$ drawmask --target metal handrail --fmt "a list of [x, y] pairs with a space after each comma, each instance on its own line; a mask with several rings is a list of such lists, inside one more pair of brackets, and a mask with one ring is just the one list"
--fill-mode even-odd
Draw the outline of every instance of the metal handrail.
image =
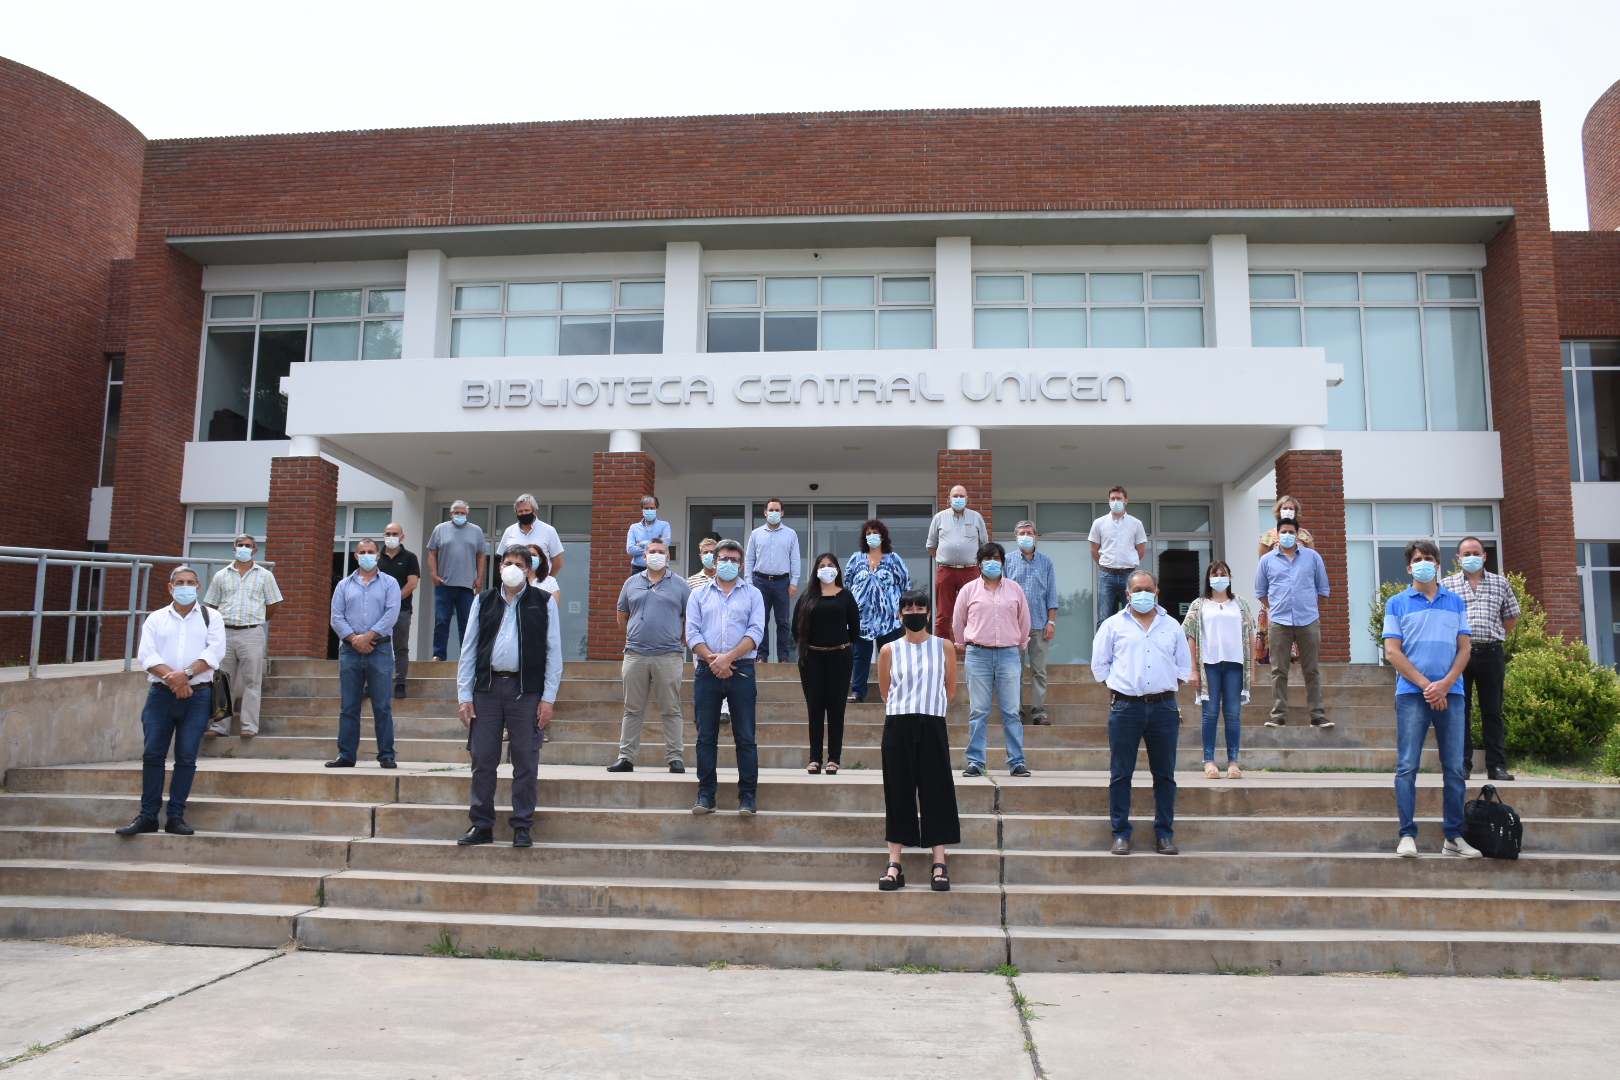
[[[26, 610], [0, 610], [0, 617], [26, 617], [32, 619], [28, 677], [37, 679], [44, 618], [65, 616], [68, 620], [66, 662], [73, 663], [78, 618], [125, 617], [124, 670], [130, 670], [136, 647], [135, 627], [137, 618], [150, 614], [148, 603], [152, 568], [157, 565], [181, 565], [205, 568], [210, 580], [217, 568], [234, 562], [231, 558], [196, 558], [58, 549], [0, 546], [0, 565], [35, 565], [36, 569], [33, 607]], [[102, 571], [123, 570], [129, 573], [128, 607], [120, 609], [78, 607], [82, 570]], [[70, 602], [67, 610], [45, 609], [44, 602], [47, 571], [53, 567], [71, 568]], [[101, 590], [104, 594], [108, 583], [103, 576]], [[261, 562], [269, 569], [275, 563]], [[97, 645], [99, 651], [101, 640], [98, 634]]]

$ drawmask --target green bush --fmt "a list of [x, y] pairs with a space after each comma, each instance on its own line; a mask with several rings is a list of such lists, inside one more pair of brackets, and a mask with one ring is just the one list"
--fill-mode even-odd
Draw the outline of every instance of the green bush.
[[1617, 724], [1611, 731], [1597, 762], [1599, 770], [1609, 775], [1620, 777], [1620, 724]]
[[1378, 655], [1381, 659], [1384, 654], [1384, 645], [1383, 632], [1387, 603], [1394, 596], [1404, 591], [1409, 586], [1408, 582], [1384, 582], [1374, 593], [1371, 601], [1367, 628], [1370, 637], [1376, 646]]
[[1613, 736], [1620, 709], [1620, 680], [1612, 669], [1593, 663], [1583, 641], [1568, 642], [1544, 635], [1534, 646], [1522, 648], [1507, 664], [1503, 708], [1507, 750], [1511, 754], [1531, 754], [1546, 758], [1568, 758], [1583, 755]]

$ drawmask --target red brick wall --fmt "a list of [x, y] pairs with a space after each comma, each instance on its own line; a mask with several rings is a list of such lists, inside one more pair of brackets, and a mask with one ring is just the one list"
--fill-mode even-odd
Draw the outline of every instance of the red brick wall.
[[644, 452], [614, 453], [594, 453], [593, 482], [592, 566], [589, 607], [590, 611], [587, 652], [590, 659], [614, 659], [623, 656], [624, 636], [617, 626], [617, 602], [624, 580], [631, 575], [625, 541], [627, 529], [641, 517], [640, 499], [655, 494], [656, 467], [652, 458]]
[[111, 260], [108, 291], [103, 319], [102, 348], [105, 353], [122, 353], [127, 346], [130, 289], [134, 266], [134, 258], [120, 258]]
[[1312, 534], [1314, 550], [1323, 558], [1329, 578], [1330, 594], [1319, 606], [1321, 621], [1321, 661], [1347, 664], [1350, 660], [1350, 633], [1342, 455], [1340, 450], [1291, 450], [1276, 459], [1276, 489], [1279, 494], [1292, 494], [1305, 509], [1301, 512], [1301, 526]]
[[948, 507], [950, 489], [958, 483], [967, 489], [969, 507], [976, 509], [985, 517], [987, 528], [991, 525], [993, 498], [992, 471], [992, 450], [938, 450], [937, 455], [937, 490], [936, 509], [942, 510]]
[[330, 615], [333, 538], [335, 533], [338, 466], [320, 457], [274, 457], [271, 469], [266, 548], [274, 556], [276, 580], [285, 599], [270, 624], [269, 649], [271, 656], [326, 658]]
[[1553, 240], [1559, 332], [1564, 338], [1620, 337], [1620, 232], [1554, 232]]
[[1583, 139], [1589, 221], [1591, 230], [1610, 231], [1620, 228], [1620, 80], [1602, 95], [1589, 112], [1583, 126]]

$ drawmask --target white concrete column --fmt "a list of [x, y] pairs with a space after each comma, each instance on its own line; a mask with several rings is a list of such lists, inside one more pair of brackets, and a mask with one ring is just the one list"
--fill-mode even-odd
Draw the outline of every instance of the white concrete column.
[[421, 578], [414, 600], [415, 621], [412, 630], [411, 660], [427, 660], [431, 658], [432, 637], [435, 621], [432, 577], [428, 565], [427, 543], [439, 521], [440, 512], [436, 500], [430, 499], [430, 492], [425, 487], [420, 489], [419, 513], [408, 522], [397, 516], [402, 512], [397, 502], [395, 506], [396, 517], [407, 530], [406, 546], [417, 554], [421, 567]]
[[1320, 450], [1326, 448], [1325, 431], [1321, 426], [1308, 425], [1291, 428], [1289, 439], [1289, 450]]
[[1225, 482], [1221, 487], [1222, 527], [1224, 559], [1232, 569], [1233, 591], [1252, 601], [1255, 575], [1258, 564], [1257, 502], [1252, 488], [1240, 488]]
[[608, 453], [627, 453], [640, 452], [642, 448], [642, 441], [641, 432], [621, 429], [612, 431], [609, 436]]
[[973, 349], [973, 325], [971, 239], [967, 237], [941, 237], [936, 239], [935, 298], [936, 347], [940, 349]]
[[444, 357], [449, 355], [452, 288], [448, 274], [448, 259], [442, 251], [433, 248], [407, 252], [405, 311], [404, 315], [402, 356], [407, 359]]
[[318, 457], [321, 453], [321, 441], [318, 436], [308, 435], [294, 435], [290, 437], [289, 456], [296, 457]]
[[[416, 553], [422, 564], [422, 577], [427, 576], [425, 544], [428, 538], [423, 532], [427, 488], [396, 489], [392, 504], [392, 518], [405, 532], [403, 547]], [[423, 647], [420, 635], [416, 632], [420, 625], [424, 599], [430, 597], [431, 578], [427, 583], [418, 582], [418, 591], [413, 598], [413, 617], [416, 624], [412, 627], [410, 659], [415, 660]]]
[[950, 427], [947, 432], [947, 450], [981, 450], [981, 429], [975, 426], [961, 425]]
[[701, 267], [702, 245], [697, 242], [671, 242], [666, 245], [664, 330], [663, 353], [694, 353], [700, 351], [701, 333], [701, 316], [703, 309], [703, 283]]
[[1252, 347], [1252, 339], [1248, 274], [1249, 270], [1246, 236], [1242, 234], [1212, 235], [1209, 241], [1210, 256], [1209, 302], [1214, 334], [1213, 345], [1221, 347]]

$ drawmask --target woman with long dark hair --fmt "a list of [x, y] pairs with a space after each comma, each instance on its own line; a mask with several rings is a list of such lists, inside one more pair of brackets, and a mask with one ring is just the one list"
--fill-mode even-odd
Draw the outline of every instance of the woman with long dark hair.
[[867, 698], [871, 661], [882, 646], [904, 634], [898, 609], [901, 596], [911, 588], [908, 568], [902, 558], [893, 551], [890, 535], [885, 523], [875, 518], [865, 522], [861, 528], [862, 548], [848, 558], [844, 574], [860, 612], [860, 635], [855, 646], [855, 657], [850, 692], [850, 701], [862, 702]]
[[[801, 684], [808, 709], [810, 760], [806, 771], [812, 774], [822, 773], [825, 759], [825, 774], [836, 774], [840, 768], [846, 701], [854, 660], [854, 644], [860, 640], [860, 612], [850, 591], [844, 587], [836, 554], [824, 553], [816, 557], [812, 583], [800, 594], [794, 613], [793, 628], [798, 649]], [[824, 721], [826, 730], [826, 759], [822, 758]]]

